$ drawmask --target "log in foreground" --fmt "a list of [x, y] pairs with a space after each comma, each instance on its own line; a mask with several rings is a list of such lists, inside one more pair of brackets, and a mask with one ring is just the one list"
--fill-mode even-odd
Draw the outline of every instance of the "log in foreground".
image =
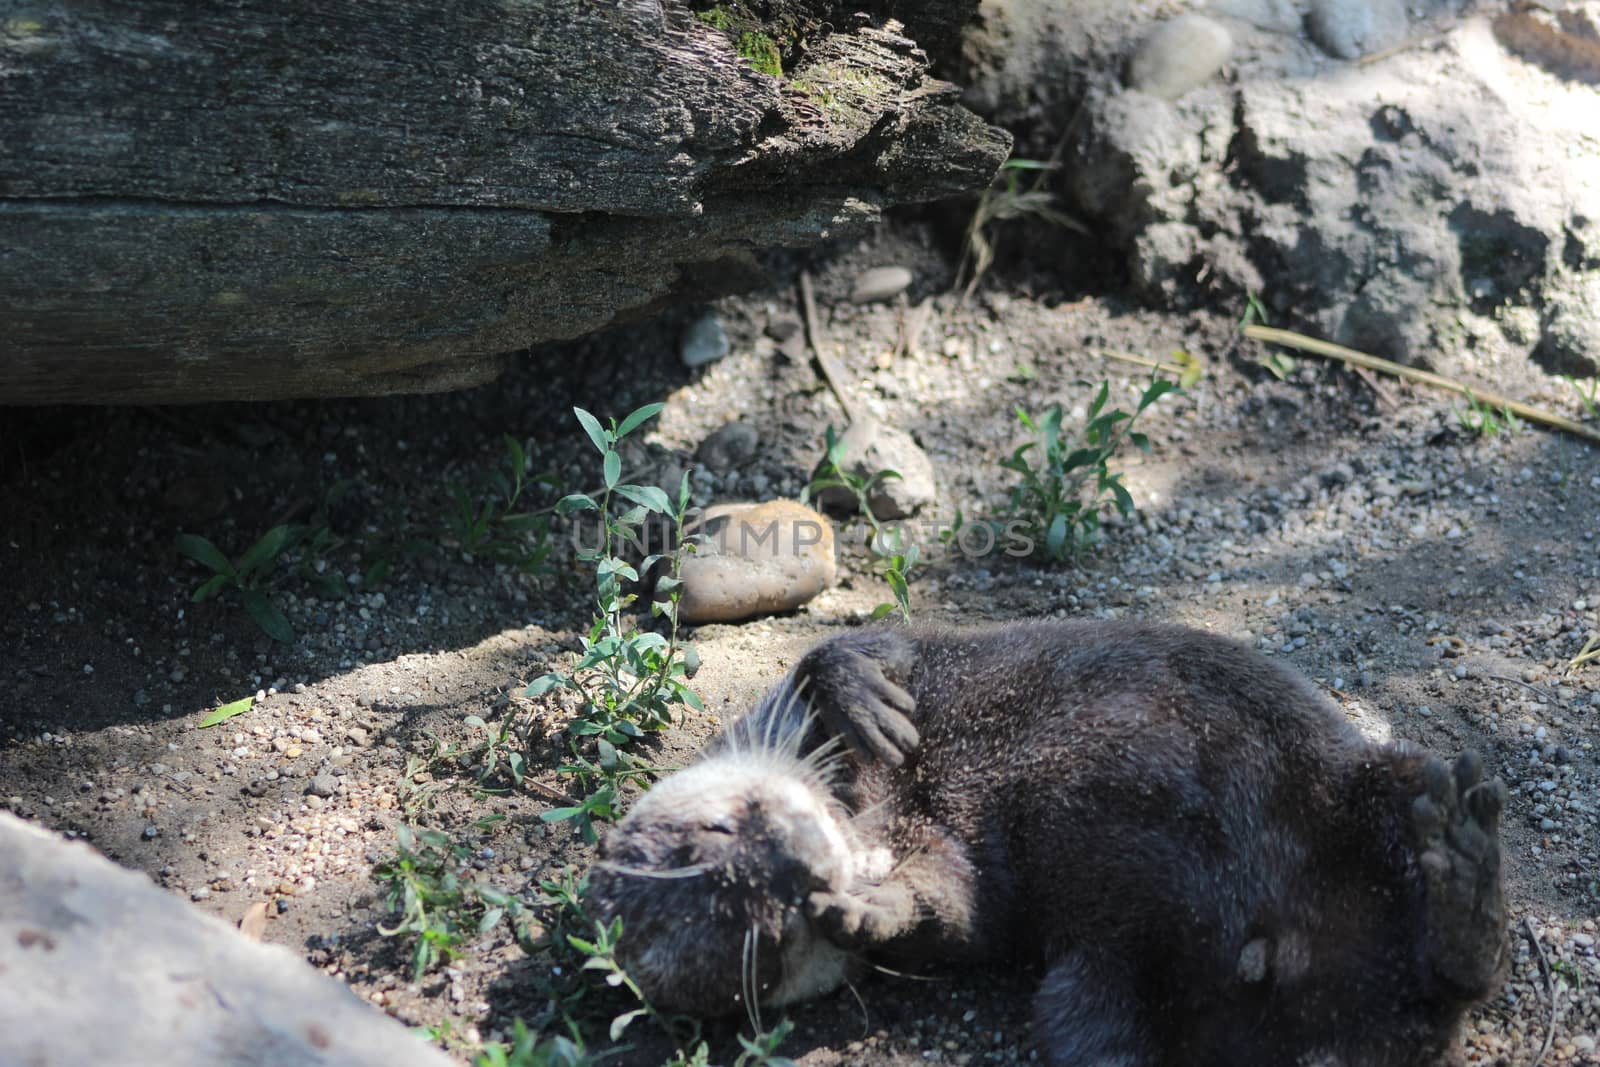
[[145, 875], [118, 867], [83, 844], [73, 843], [0, 811], [0, 973], [5, 976], [5, 995], [0, 998], [0, 1062], [38, 1067], [75, 1067], [86, 1064], [160, 1064], [164, 1067], [266, 1067], [289, 1064], [352, 1067], [451, 1067], [450, 1059], [281, 946], [258, 944], [151, 883]]
[[707, 272], [756, 274], [751, 253], [766, 247], [806, 245], [871, 224], [885, 207], [977, 190], [986, 184], [1009, 149], [1008, 137], [958, 106], [956, 88], [927, 77], [927, 57], [896, 23], [862, 19], [793, 40], [781, 75], [757, 73], [734, 38], [671, 0], [465, 0], [452, 4], [154, 0], [136, 5], [85, 5], [58, 0], [0, 17], [0, 403], [165, 402], [369, 394], [456, 388], [491, 379], [511, 350], [588, 332], [695, 292]]

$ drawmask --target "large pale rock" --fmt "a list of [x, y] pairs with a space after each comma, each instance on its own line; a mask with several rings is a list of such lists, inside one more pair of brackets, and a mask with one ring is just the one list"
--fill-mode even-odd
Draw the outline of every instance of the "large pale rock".
[[450, 1067], [451, 1060], [283, 948], [255, 943], [219, 920], [197, 912], [141, 875], [116, 866], [83, 844], [69, 842], [0, 811], [0, 1063], [30, 1067], [82, 1067], [90, 1064], [186, 1067]]
[[715, 505], [707, 509], [695, 531], [703, 540], [681, 567], [683, 591], [678, 609], [682, 621], [693, 624], [736, 621], [796, 609], [833, 584], [837, 573], [832, 526], [828, 518], [792, 500], [775, 500], [757, 504], [742, 503]]
[[[1227, 81], [1214, 78], [1171, 100], [1125, 90], [1119, 65], [1157, 26], [1146, 12], [1080, 0], [984, 0], [982, 29], [969, 36], [969, 97], [993, 119], [1025, 126], [1018, 153], [1039, 155], [1070, 139], [1060, 175], [1069, 206], [1122, 255], [1134, 284], [1149, 301], [1174, 307], [1260, 297], [1277, 323], [1513, 393], [1538, 389], [1543, 369], [1582, 373], [1594, 365], [1600, 259], [1600, 149], [1593, 116], [1600, 115], [1600, 3], [1593, 1], [1465, 17], [1445, 0], [1318, 0], [1311, 40], [1294, 17], [1298, 5], [1277, 0], [1220, 0], [1204, 8], [1234, 39]], [[1084, 251], [1063, 237], [1062, 257], [1069, 267]]]

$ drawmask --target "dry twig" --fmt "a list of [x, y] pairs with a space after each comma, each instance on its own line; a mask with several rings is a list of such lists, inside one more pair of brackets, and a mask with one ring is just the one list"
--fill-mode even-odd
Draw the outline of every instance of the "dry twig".
[[854, 424], [862, 421], [865, 416], [855, 403], [846, 389], [844, 373], [834, 356], [817, 309], [811, 280], [807, 271], [801, 271], [799, 278], [803, 314], [808, 338], [824, 378], [843, 408], [849, 423]]
[[1353, 366], [1363, 367], [1466, 396], [1470, 400], [1508, 411], [1524, 419], [1557, 429], [1595, 443], [1600, 443], [1600, 430], [1498, 394], [1473, 389], [1466, 384], [1434, 373], [1392, 362], [1335, 344], [1286, 330], [1249, 324], [1241, 330], [1247, 337], [1338, 360]]
[[1553, 971], [1531, 917], [1524, 915], [1524, 924], [1528, 935], [1538, 955], [1542, 968], [1551, 1004], [1550, 1019], [1542, 1046], [1530, 1067], [1539, 1067], [1552, 1045], [1558, 1017], [1558, 988], [1555, 983]]

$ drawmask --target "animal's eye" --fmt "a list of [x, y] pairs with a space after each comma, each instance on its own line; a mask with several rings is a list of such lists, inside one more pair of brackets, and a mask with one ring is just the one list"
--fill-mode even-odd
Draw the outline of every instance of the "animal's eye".
[[719, 820], [703, 824], [702, 829], [707, 832], [731, 835], [735, 832], [732, 823], [726, 820]]

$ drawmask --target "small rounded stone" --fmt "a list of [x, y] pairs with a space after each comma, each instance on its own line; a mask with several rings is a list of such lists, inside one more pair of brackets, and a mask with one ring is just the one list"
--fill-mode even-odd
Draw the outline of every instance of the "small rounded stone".
[[905, 291], [913, 281], [912, 272], [907, 268], [896, 266], [882, 266], [867, 270], [856, 278], [850, 295], [852, 303], [861, 304], [887, 301]]
[[1187, 13], [1161, 24], [1142, 41], [1129, 63], [1126, 82], [1131, 88], [1162, 99], [1175, 99], [1204, 83], [1217, 73], [1232, 54], [1233, 37], [1224, 26], [1204, 16]]

